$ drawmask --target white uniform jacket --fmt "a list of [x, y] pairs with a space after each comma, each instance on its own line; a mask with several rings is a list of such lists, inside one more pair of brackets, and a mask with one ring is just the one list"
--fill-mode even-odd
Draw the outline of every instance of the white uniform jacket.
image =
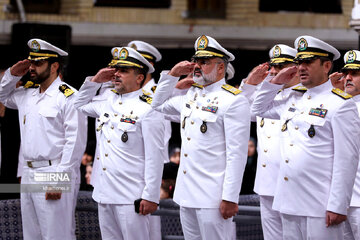
[[[78, 112], [74, 107], [72, 102], [76, 93], [67, 97], [58, 88], [65, 83], [61, 81], [59, 77], [52, 83], [44, 93], [40, 93], [38, 88], [30, 88], [26, 89], [22, 87], [15, 88], [17, 82], [21, 77], [12, 76], [9, 68], [2, 79], [0, 86], [0, 102], [4, 102], [5, 106], [19, 111], [19, 121], [21, 136], [21, 146], [25, 162], [27, 161], [48, 160], [61, 160], [56, 169], [57, 172], [71, 172], [75, 174], [74, 170], [80, 167], [81, 158], [85, 149], [87, 134], [87, 121], [84, 115]], [[71, 89], [75, 92], [77, 90]]]
[[136, 199], [140, 198], [157, 203], [159, 202], [161, 181], [163, 166], [164, 138], [164, 120], [163, 115], [153, 110], [150, 105], [139, 98], [142, 94], [142, 89], [125, 94], [120, 94], [114, 93], [105, 101], [90, 102], [95, 95], [101, 84], [86, 80], [80, 90], [75, 102], [75, 107], [87, 115], [100, 119], [100, 125], [98, 128], [101, 132], [99, 140], [99, 152], [102, 170], [97, 173], [93, 197], [98, 203], [109, 204], [133, 204]]
[[[359, 163], [358, 167], [355, 180], [350, 206], [353, 207], [360, 207], [360, 165]], [[355, 102], [357, 106], [358, 111], [360, 114], [360, 95], [357, 95], [353, 97], [353, 99]], [[359, 158], [360, 160], [360, 157]]]
[[292, 94], [284, 104], [273, 101], [277, 93], [283, 86], [264, 82], [259, 90], [252, 106], [253, 112], [262, 117], [280, 119], [283, 128], [287, 127], [281, 134], [281, 155], [280, 170], [274, 200], [273, 208], [282, 213], [299, 216], [324, 217], [326, 210], [345, 215], [349, 206], [353, 186], [359, 158], [359, 140], [360, 122], [356, 106], [352, 99], [345, 100], [332, 92], [332, 84], [328, 81], [308, 90], [304, 94]]
[[[257, 117], [257, 137], [258, 141], [257, 146], [258, 155], [256, 176], [255, 180], [254, 191], [258, 194], [264, 196], [273, 196], [276, 188], [277, 178], [279, 170], [281, 156], [279, 143], [280, 141], [281, 129], [281, 125], [280, 120]], [[291, 88], [281, 90], [276, 96], [274, 100], [277, 101], [281, 101], [285, 102], [293, 91], [291, 86]]]
[[[248, 100], [240, 94], [235, 95], [221, 88], [226, 83], [224, 79], [203, 88], [191, 87], [186, 95], [169, 98], [179, 78], [162, 73], [152, 104], [153, 108], [166, 114], [172, 115], [181, 114], [181, 132], [182, 142], [181, 157], [174, 197], [174, 201], [183, 207], [198, 208], [218, 208], [222, 200], [238, 203], [239, 194], [244, 170], [247, 158], [247, 152], [249, 136], [250, 116]], [[205, 122], [207, 129], [203, 134], [200, 129]]]

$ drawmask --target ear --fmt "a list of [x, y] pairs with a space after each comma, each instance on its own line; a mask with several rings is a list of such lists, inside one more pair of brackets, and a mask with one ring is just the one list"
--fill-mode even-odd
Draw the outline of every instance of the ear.
[[218, 70], [219, 74], [225, 74], [226, 72], [225, 65], [226, 64], [222, 62], [220, 63], [219, 63], [217, 67], [218, 67]]
[[332, 67], [332, 62], [330, 61], [325, 61], [324, 64], [324, 70], [325, 70], [327, 75], [329, 74], [331, 73], [329, 73]]
[[56, 73], [59, 67], [59, 63], [57, 62], [55, 62], [51, 64], [51, 71], [52, 73]]
[[143, 74], [138, 74], [136, 77], [136, 81], [138, 85], [140, 85], [144, 79], [145, 78]]

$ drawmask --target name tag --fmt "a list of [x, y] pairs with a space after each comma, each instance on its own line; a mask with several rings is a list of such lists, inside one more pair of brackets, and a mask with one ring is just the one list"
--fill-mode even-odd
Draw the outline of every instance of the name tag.
[[310, 115], [317, 116], [323, 118], [325, 118], [326, 115], [328, 110], [327, 109], [315, 108], [311, 108], [309, 114]]

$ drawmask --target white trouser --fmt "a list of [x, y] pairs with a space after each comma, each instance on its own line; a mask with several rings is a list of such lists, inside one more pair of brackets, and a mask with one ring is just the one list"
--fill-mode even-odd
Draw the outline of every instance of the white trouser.
[[72, 240], [76, 240], [76, 227], [75, 214], [77, 202], [77, 197], [79, 192], [80, 184], [76, 183], [75, 186], [74, 193], [73, 204], [72, 221], [72, 230], [71, 232], [72, 236]]
[[286, 240], [343, 240], [344, 228], [344, 223], [334, 226], [326, 227], [326, 221], [325, 217], [321, 218], [322, 217], [314, 217], [298, 216], [283, 214], [281, 214], [282, 221], [283, 225], [283, 239]]
[[261, 220], [262, 228], [263, 232], [264, 240], [281, 240], [282, 238], [282, 225], [280, 213], [277, 211], [272, 209], [272, 206], [274, 197], [270, 196], [260, 196], [260, 202]]
[[[45, 200], [45, 192], [21, 192], [21, 209], [24, 240], [58, 240], [71, 239], [71, 230], [74, 190], [72, 184], [71, 192], [63, 192], [60, 200]], [[56, 166], [51, 166], [38, 169], [32, 169], [24, 168], [21, 184], [39, 184], [39, 182], [34, 182], [34, 172], [54, 172]]]
[[233, 231], [232, 222], [233, 218], [225, 219], [221, 216], [219, 208], [212, 208], [208, 209], [204, 208], [194, 208], [180, 207], [180, 218], [185, 239], [188, 240], [230, 240], [233, 235]]
[[345, 222], [344, 236], [344, 240], [356, 240], [360, 239], [360, 207], [350, 207], [348, 210], [347, 219]]
[[150, 216], [149, 223], [150, 223], [149, 225], [150, 229], [149, 230], [150, 236], [150, 240], [160, 240], [162, 239], [161, 234], [161, 220], [160, 216]]
[[98, 207], [99, 217], [99, 221], [101, 232], [102, 240], [133, 240], [138, 239], [145, 240], [149, 240], [149, 221], [150, 215], [143, 216], [136, 213], [132, 204], [127, 205], [113, 204], [100, 204], [99, 202]]

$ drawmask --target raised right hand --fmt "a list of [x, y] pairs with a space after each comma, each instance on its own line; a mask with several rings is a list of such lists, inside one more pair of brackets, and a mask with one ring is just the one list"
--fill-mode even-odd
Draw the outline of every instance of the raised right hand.
[[268, 63], [264, 63], [262, 64], [261, 64], [256, 67], [251, 71], [246, 79], [246, 83], [252, 85], [257, 85], [261, 83], [266, 77], [268, 74], [269, 65]]
[[334, 88], [338, 88], [342, 90], [344, 90], [345, 82], [345, 78], [343, 73], [335, 72], [331, 74], [330, 75], [329, 77]]
[[104, 68], [100, 70], [99, 70], [97, 74], [90, 80], [93, 82], [102, 83], [107, 82], [112, 80], [117, 70], [114, 68]]
[[19, 61], [10, 68], [10, 71], [11, 75], [16, 76], [24, 76], [29, 70], [30, 64], [31, 66], [30, 60], [26, 59], [25, 60]]
[[193, 72], [195, 65], [196, 64], [188, 61], [183, 61], [178, 63], [170, 70], [171, 71], [167, 74], [175, 77], [179, 77], [183, 75], [187, 75], [192, 72]]
[[291, 80], [296, 74], [298, 69], [297, 66], [293, 66], [291, 67], [285, 68], [283, 69], [270, 81], [271, 83], [280, 85], [285, 84]]

